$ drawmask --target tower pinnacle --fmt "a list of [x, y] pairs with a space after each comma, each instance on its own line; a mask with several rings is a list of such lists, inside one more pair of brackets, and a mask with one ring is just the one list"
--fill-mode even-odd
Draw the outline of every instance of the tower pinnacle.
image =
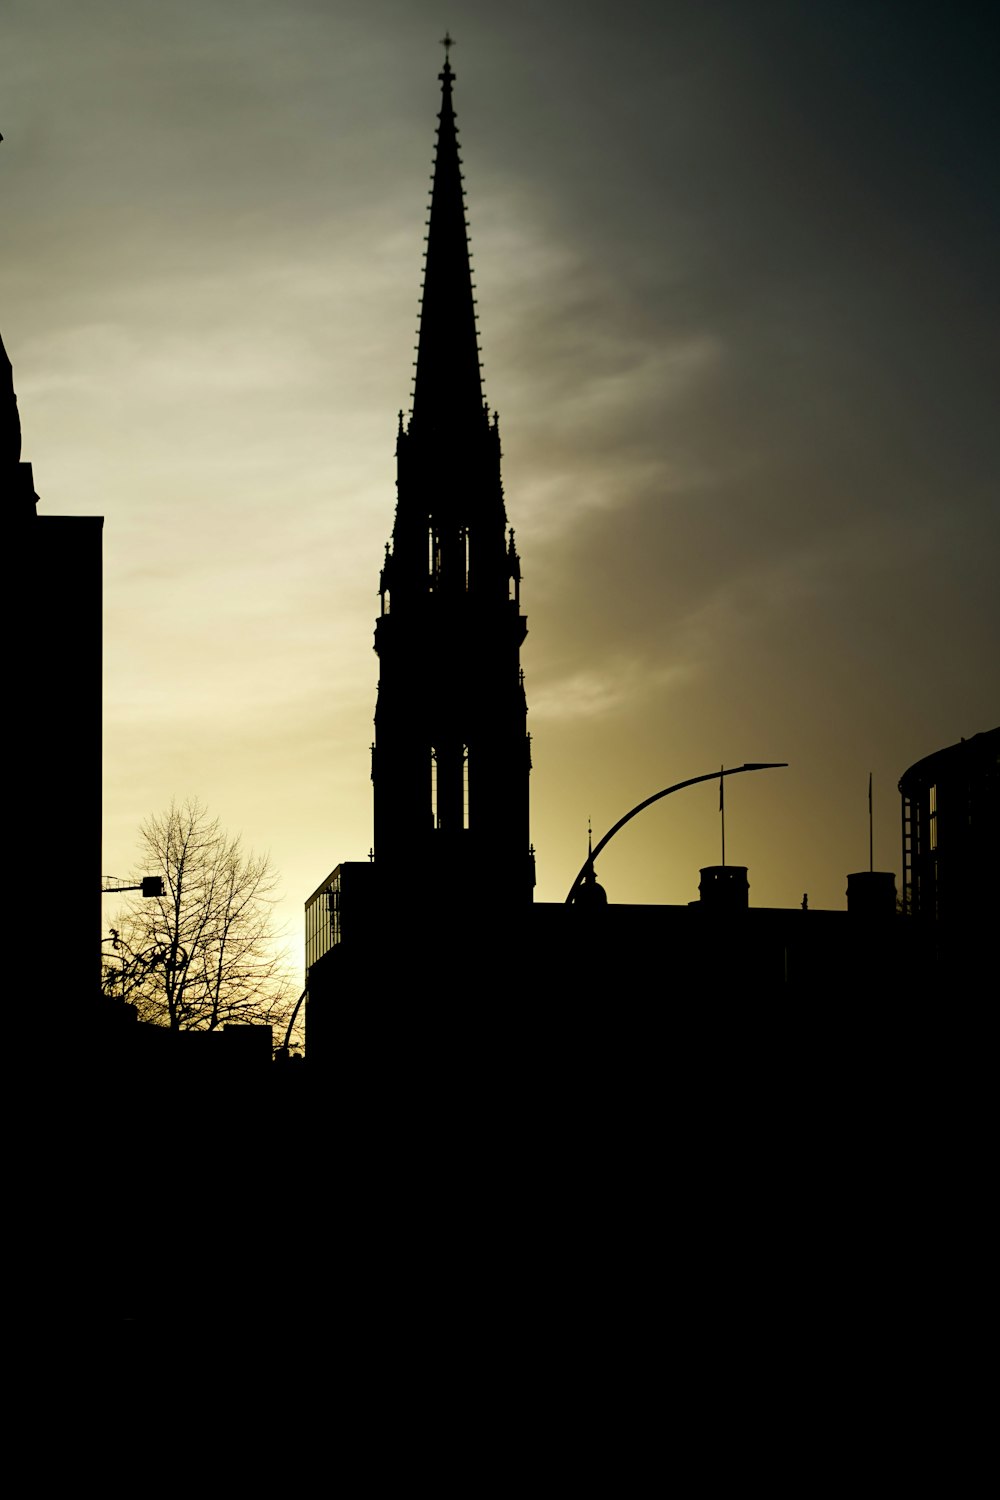
[[21, 430], [11, 364], [0, 337], [0, 503], [7, 515], [23, 521], [35, 518], [38, 497], [34, 490], [31, 464], [21, 460]]
[[16, 396], [14, 391], [12, 367], [0, 336], [0, 464], [15, 464], [20, 460], [21, 444], [21, 435]]
[[483, 396], [458, 137], [452, 95], [454, 76], [447, 53], [453, 42], [447, 32], [443, 41], [447, 54], [441, 74], [442, 94], [430, 206], [413, 403], [413, 422], [420, 429], [437, 429], [446, 417], [453, 430], [456, 420], [481, 423]]

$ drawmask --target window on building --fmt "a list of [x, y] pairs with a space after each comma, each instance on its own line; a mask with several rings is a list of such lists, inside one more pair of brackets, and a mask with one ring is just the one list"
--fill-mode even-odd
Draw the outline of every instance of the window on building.
[[463, 745], [463, 828], [467, 830], [470, 826], [469, 815], [469, 745]]
[[441, 575], [441, 551], [440, 536], [436, 527], [430, 526], [428, 535], [429, 549], [428, 559], [429, 579], [428, 587], [431, 592], [440, 587]]

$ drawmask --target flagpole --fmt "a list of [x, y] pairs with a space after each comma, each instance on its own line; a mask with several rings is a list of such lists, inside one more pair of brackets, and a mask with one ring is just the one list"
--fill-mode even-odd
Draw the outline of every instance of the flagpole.
[[720, 803], [722, 850], [722, 867], [725, 867], [725, 821], [724, 798], [724, 766], [720, 766]]

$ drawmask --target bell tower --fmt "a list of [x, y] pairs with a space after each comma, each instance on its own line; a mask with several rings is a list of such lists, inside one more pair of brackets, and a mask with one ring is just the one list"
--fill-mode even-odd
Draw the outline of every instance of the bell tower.
[[380, 580], [381, 611], [374, 634], [380, 675], [373, 756], [375, 862], [382, 899], [394, 906], [468, 915], [530, 903], [534, 881], [528, 814], [530, 751], [519, 649], [528, 628], [520, 609], [520, 564], [504, 510], [499, 426], [484, 400], [450, 61], [447, 38], [427, 238], [412, 409], [406, 421], [400, 412], [397, 440], [397, 504]]

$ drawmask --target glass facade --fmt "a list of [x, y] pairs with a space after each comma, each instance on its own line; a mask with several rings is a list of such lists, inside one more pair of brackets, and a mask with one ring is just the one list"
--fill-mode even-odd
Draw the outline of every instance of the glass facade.
[[307, 901], [305, 907], [305, 963], [307, 971], [315, 963], [339, 940], [339, 924], [335, 930], [334, 921], [335, 914], [339, 920], [340, 889], [339, 866], [327, 880]]
[[364, 940], [372, 917], [374, 888], [374, 865], [369, 862], [344, 862], [336, 867], [305, 903], [305, 962], [307, 978], [309, 969], [333, 948], [343, 942], [348, 931], [352, 942]]

